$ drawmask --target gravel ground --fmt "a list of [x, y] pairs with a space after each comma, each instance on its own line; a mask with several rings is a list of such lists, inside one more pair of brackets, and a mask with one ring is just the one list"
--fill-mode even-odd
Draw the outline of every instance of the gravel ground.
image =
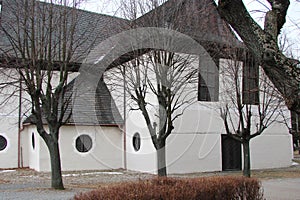
[[87, 171], [65, 172], [63, 174], [63, 179], [64, 185], [66, 189], [61, 191], [49, 189], [51, 184], [50, 173], [37, 172], [29, 169], [19, 169], [15, 170], [0, 170], [0, 200], [16, 200], [14, 199], [30, 200], [34, 199], [41, 200], [60, 200], [71, 199], [75, 194], [95, 189], [100, 185], [109, 184], [113, 184], [122, 182], [127, 181], [135, 181], [141, 179], [145, 179], [153, 177], [154, 175], [135, 172], [126, 171], [122, 170], [112, 171]]
[[[75, 194], [95, 189], [100, 185], [105, 185], [121, 183], [127, 181], [135, 181], [141, 179], [148, 179], [155, 176], [148, 174], [122, 170], [110, 171], [87, 171], [65, 172], [63, 174], [63, 179], [66, 190], [60, 191], [49, 189], [51, 182], [49, 173], [38, 172], [28, 169], [19, 169], [17, 170], [0, 170], [0, 200], [7, 200], [9, 199], [13, 200], [17, 199], [28, 200], [36, 199], [39, 200], [64, 200], [71, 199]], [[299, 187], [300, 179], [300, 165], [280, 169], [260, 170], [254, 170], [252, 175], [262, 180], [267, 199], [273, 199], [274, 195], [280, 199], [290, 199], [278, 196], [279, 194], [286, 195], [292, 192], [293, 196], [292, 199], [298, 199], [295, 197], [300, 197], [300, 190], [293, 190], [297, 187], [292, 187], [296, 182]], [[241, 175], [241, 172], [214, 172], [210, 173], [197, 173], [181, 175], [177, 174], [169, 175], [172, 177], [192, 177], [215, 176]]]

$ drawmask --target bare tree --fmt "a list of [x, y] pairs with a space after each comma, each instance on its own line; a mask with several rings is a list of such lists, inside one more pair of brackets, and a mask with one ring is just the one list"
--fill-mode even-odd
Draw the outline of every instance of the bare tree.
[[[1, 47], [1, 53], [9, 63], [13, 63], [19, 74], [24, 85], [22, 89], [26, 91], [30, 98], [32, 117], [40, 136], [44, 140], [49, 151], [51, 167], [52, 188], [59, 189], [64, 189], [61, 171], [61, 164], [59, 146], [59, 131], [61, 126], [69, 120], [71, 114], [65, 115], [70, 102], [70, 96], [65, 96], [66, 86], [68, 82], [69, 68], [88, 48], [82, 50], [82, 45], [87, 39], [89, 30], [84, 30], [78, 31], [79, 12], [76, 8], [80, 4], [81, 0], [70, 1], [66, 0], [52, 0], [41, 2], [34, 0], [11, 0], [9, 1], [2, 1], [3, 15], [5, 11], [6, 18], [1, 22], [1, 31], [8, 42]], [[10, 66], [5, 66], [5, 62], [1, 62], [1, 67], [12, 67]], [[79, 47], [82, 54], [78, 55]], [[43, 125], [48, 124], [47, 128]]]
[[124, 18], [131, 20], [135, 20], [141, 16], [146, 14], [148, 12], [156, 8], [167, 1], [168, 0], [149, 0], [151, 1], [145, 0], [139, 0], [141, 1], [133, 0], [122, 0], [121, 3], [122, 8], [121, 11]]
[[167, 138], [172, 132], [174, 128], [174, 121], [181, 116], [186, 108], [196, 100], [194, 86], [198, 79], [198, 65], [194, 56], [184, 54], [180, 55], [172, 52], [164, 51], [152, 51], [142, 56], [138, 57], [118, 68], [118, 72], [112, 73], [109, 78], [114, 87], [123, 88], [123, 84], [118, 84], [120, 79], [119, 75], [122, 74], [125, 84], [126, 92], [130, 98], [131, 102], [127, 102], [132, 112], [139, 110], [143, 116], [152, 140], [152, 142], [157, 152], [157, 171], [159, 176], [167, 176], [166, 161], [166, 156], [165, 151]]
[[[191, 95], [192, 91], [197, 91], [195, 85], [198, 80], [198, 63], [194, 63], [195, 56], [160, 50], [151, 50], [143, 49], [144, 56], [138, 53], [132, 61], [125, 64], [120, 70], [125, 80], [125, 85], [126, 91], [129, 95], [131, 100], [131, 109], [140, 111], [144, 118], [154, 146], [157, 153], [157, 172], [159, 176], [167, 176], [166, 161], [166, 141], [168, 137], [172, 132], [174, 128], [174, 121], [182, 115], [186, 107], [196, 100], [195, 95]], [[138, 1], [134, 0], [124, 0], [122, 9], [124, 17], [130, 19], [132, 28], [139, 27], [161, 27], [173, 29], [179, 31], [183, 27], [182, 22], [184, 19], [188, 21], [188, 16], [183, 17], [177, 13], [180, 9], [175, 1], [171, 3], [172, 9], [172, 15], [164, 11], [156, 10], [159, 6], [167, 2], [167, 0]], [[154, 108], [155, 113], [153, 114], [150, 108]], [[173, 22], [166, 22], [170, 20]]]
[[247, 10], [242, 0], [219, 0], [218, 5], [218, 10], [221, 15], [233, 28], [241, 38], [245, 44], [253, 54], [255, 58], [263, 68], [265, 73], [283, 96], [286, 104], [290, 110], [300, 113], [300, 99], [299, 94], [300, 70], [297, 66], [299, 61], [287, 57], [283, 54], [278, 45], [278, 37], [284, 24], [285, 24], [287, 11], [289, 7], [290, 1], [288, 0], [267, 0], [267, 2], [271, 8], [266, 14], [264, 18], [264, 27], [262, 28], [256, 23]]
[[[300, 135], [299, 130], [299, 120], [300, 118], [298, 113], [292, 110], [290, 113], [291, 118], [286, 120], [285, 123], [287, 127], [288, 127], [293, 138], [294, 150], [298, 149], [299, 150]], [[283, 32], [279, 37], [279, 42], [278, 40], [280, 50], [286, 55], [292, 58], [300, 59], [295, 56], [295, 51], [297, 47], [295, 47], [295, 42], [288, 38], [286, 32]]]
[[[260, 75], [259, 73], [258, 66], [254, 59], [248, 59], [247, 63], [242, 63], [235, 60], [237, 59], [232, 59], [232, 60], [225, 62], [221, 72], [222, 78], [222, 91], [221, 95], [223, 98], [221, 101], [220, 113], [224, 123], [226, 134], [235, 140], [241, 143], [243, 147], [243, 159], [244, 157], [243, 175], [247, 177], [251, 177], [250, 150], [250, 140], [260, 135], [274, 122], [278, 122], [281, 116], [280, 111], [285, 107], [278, 91], [263, 72], [262, 70]], [[250, 78], [256, 87], [247, 87]], [[247, 70], [250, 66], [251, 73]], [[253, 70], [255, 68], [258, 70]]]

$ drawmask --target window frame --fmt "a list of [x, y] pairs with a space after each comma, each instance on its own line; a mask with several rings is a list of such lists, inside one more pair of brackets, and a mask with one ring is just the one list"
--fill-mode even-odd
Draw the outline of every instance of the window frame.
[[132, 139], [132, 143], [133, 149], [136, 151], [134, 152], [138, 152], [141, 148], [141, 138], [140, 133], [136, 132], [133, 136]]
[[259, 65], [253, 56], [248, 53], [247, 53], [244, 60], [242, 68], [243, 70], [242, 89], [242, 100], [243, 104], [252, 105], [257, 105], [260, 103], [259, 92]]
[[[82, 134], [77, 137], [76, 136], [75, 143], [75, 150], [76, 148], [77, 152], [82, 153], [89, 153], [93, 147], [94, 146], [93, 144], [93, 140], [91, 136], [87, 134]], [[85, 142], [86, 140], [88, 143], [87, 145]]]
[[31, 139], [31, 145], [33, 150], [35, 150], [35, 144], [36, 144], [35, 140], [35, 136], [34, 132], [32, 132]]
[[[0, 146], [0, 152], [2, 152], [6, 150], [8, 146], [8, 140], [4, 135], [0, 135], [0, 141], [0, 145], [2, 145], [4, 146]], [[1, 141], [2, 138], [4, 140]]]
[[[198, 82], [198, 95], [197, 99], [198, 101], [207, 102], [218, 102], [219, 100], [219, 73], [220, 59], [216, 56], [212, 57], [212, 61], [210, 63], [208, 58], [203, 58], [203, 56], [199, 56], [199, 61]], [[211, 66], [214, 62], [215, 66]], [[212, 92], [212, 94], [209, 93]]]

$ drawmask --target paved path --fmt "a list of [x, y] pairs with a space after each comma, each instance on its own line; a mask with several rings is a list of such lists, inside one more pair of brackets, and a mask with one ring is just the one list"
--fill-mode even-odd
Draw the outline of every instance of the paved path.
[[10, 192], [6, 192], [2, 193], [1, 191], [0, 198], [2, 200], [68, 200], [73, 198], [75, 193], [71, 191], [70, 192], [64, 191], [49, 191], [45, 190], [46, 191], [28, 191]]
[[35, 184], [25, 183], [27, 184], [0, 184], [0, 200], [53, 200], [67, 200], [72, 199], [77, 192], [79, 191], [68, 189], [61, 191], [60, 191], [49, 189], [49, 185], [45, 185]]
[[300, 178], [288, 178], [290, 179], [284, 178], [286, 179], [277, 179], [263, 180], [262, 183], [264, 190], [264, 194], [266, 199], [269, 200], [300, 200]]

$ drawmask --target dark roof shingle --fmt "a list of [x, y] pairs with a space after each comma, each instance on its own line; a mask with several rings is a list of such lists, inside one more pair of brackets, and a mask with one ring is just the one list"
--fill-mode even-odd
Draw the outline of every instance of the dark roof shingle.
[[[129, 28], [129, 21], [124, 19], [108, 15], [95, 13], [78, 9], [74, 10], [73, 8], [64, 6], [37, 1], [35, 1], [36, 13], [35, 12], [36, 21], [35, 23], [36, 35], [43, 35], [34, 42], [42, 43], [42, 38], [47, 39], [48, 35], [47, 30], [49, 33], [48, 27], [41, 28], [43, 25], [42, 19], [43, 15], [49, 15], [51, 9], [54, 14], [53, 20], [54, 26], [52, 29], [52, 36], [53, 48], [61, 45], [61, 30], [60, 28], [61, 24], [62, 12], [66, 12], [67, 18], [68, 36], [67, 40], [73, 43], [72, 47], [74, 51], [72, 54], [72, 62], [76, 62], [81, 63], [86, 57], [92, 48], [96, 46], [106, 39], [113, 35], [121, 32]], [[0, 34], [0, 55], [18, 57], [20, 52], [15, 52], [10, 42], [18, 42], [17, 39], [23, 36], [25, 29], [23, 23], [26, 14], [24, 0], [2, 0], [2, 10], [0, 19], [1, 23]], [[58, 49], [55, 53], [58, 56], [54, 60], [60, 61], [58, 54], [63, 51]], [[75, 28], [74, 35], [70, 34], [72, 28], [70, 27], [76, 24]], [[50, 20], [46, 16], [46, 24]], [[8, 33], [11, 37], [6, 37]], [[30, 33], [27, 33], [30, 37]]]
[[229, 26], [220, 16], [218, 12], [216, 4], [213, 0], [169, 0], [165, 2], [165, 3], [153, 10], [152, 10], [134, 21], [134, 24], [139, 27], [160, 27], [173, 29], [185, 34], [191, 37], [200, 43], [200, 44], [205, 46], [207, 42], [217, 43], [222, 44], [229, 44], [240, 45], [239, 41], [231, 30]]
[[[74, 92], [74, 87], [76, 78], [67, 85], [65, 89], [64, 102], [67, 106], [64, 116], [63, 122], [68, 125], [107, 125], [105, 126], [121, 125], [123, 124], [123, 120], [115, 103], [105, 83], [101, 80], [99, 81], [96, 90], [97, 91], [89, 90], [84, 91], [75, 97], [73, 96]], [[23, 124], [35, 124], [35, 120], [33, 114], [24, 120]], [[45, 116], [42, 123], [47, 124]]]

